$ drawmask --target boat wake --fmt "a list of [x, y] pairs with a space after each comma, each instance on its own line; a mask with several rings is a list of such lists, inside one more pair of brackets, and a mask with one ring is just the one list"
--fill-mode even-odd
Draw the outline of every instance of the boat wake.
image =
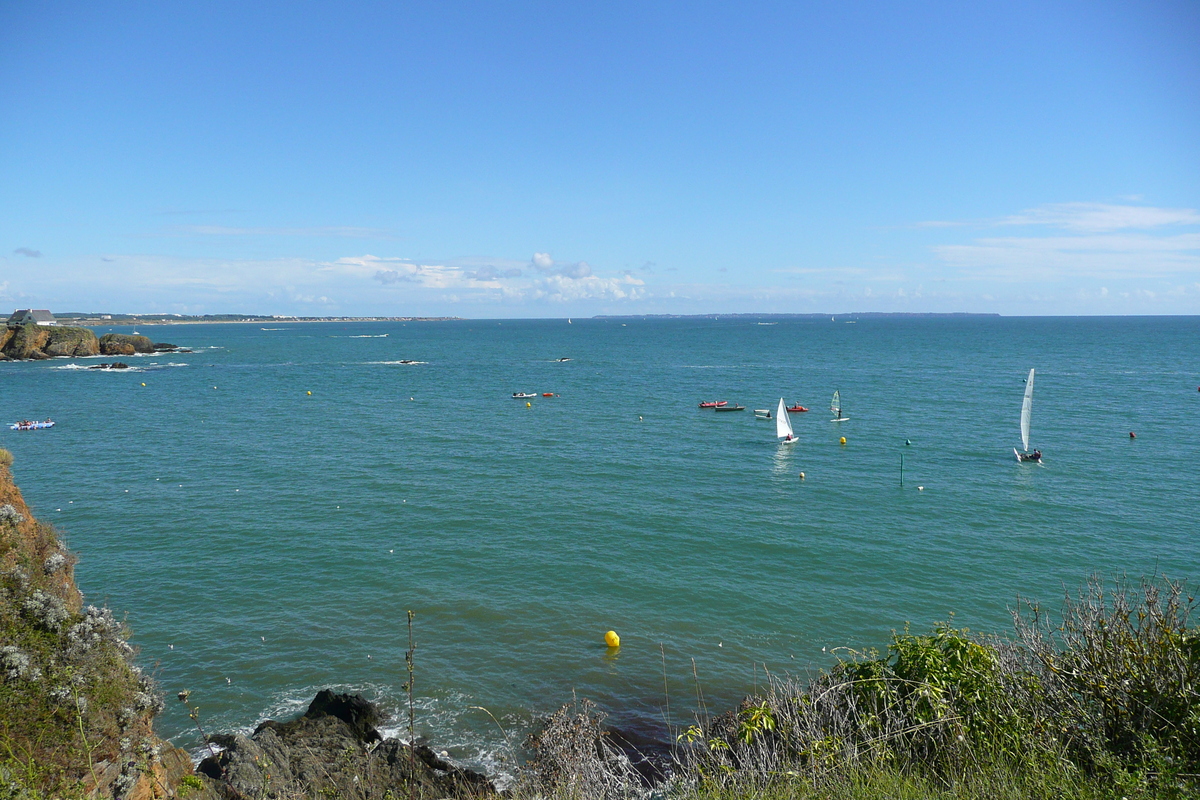
[[369, 365], [403, 365], [407, 366], [428, 364], [429, 362], [424, 361], [401, 359], [403, 360], [378, 361], [364, 362]]

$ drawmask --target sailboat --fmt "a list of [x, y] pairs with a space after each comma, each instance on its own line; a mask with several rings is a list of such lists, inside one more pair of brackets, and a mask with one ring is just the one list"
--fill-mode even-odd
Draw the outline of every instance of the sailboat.
[[797, 440], [794, 434], [784, 399], [781, 397], [776, 414], [776, 425], [777, 437], [781, 439], [783, 444], [794, 444]]
[[1036, 449], [1031, 453], [1029, 447], [1030, 428], [1035, 370], [1031, 368], [1026, 383], [1023, 400], [1020, 421], [1021, 438], [1024, 452], [1017, 451], [1014, 447], [1014, 453], [1019, 462], [1041, 462], [1041, 451]]
[[850, 418], [842, 415], [842, 407], [839, 389], [835, 390], [832, 396], [831, 402], [830, 411], [836, 415], [834, 419], [830, 422], [839, 422], [848, 420]]

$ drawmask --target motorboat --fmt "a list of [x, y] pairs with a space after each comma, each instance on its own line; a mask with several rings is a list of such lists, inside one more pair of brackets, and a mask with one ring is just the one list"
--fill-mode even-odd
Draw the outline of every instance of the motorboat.
[[536, 393], [517, 392], [512, 394], [513, 399], [525, 399], [534, 398], [538, 396]]
[[808, 412], [809, 409], [798, 404], [786, 408], [787, 413], [801, 413]]
[[9, 425], [10, 430], [33, 430], [54, 428], [55, 423], [48, 419], [44, 421], [24, 421], [13, 423]]
[[771, 411], [768, 409], [754, 409], [754, 415], [756, 419], [762, 419], [767, 420], [771, 419]]
[[741, 411], [745, 410], [745, 406], [735, 405], [730, 406], [723, 403], [714, 409], [716, 412], [724, 412]]
[[728, 403], [728, 401], [710, 401], [706, 402], [702, 402], [699, 404], [699, 408], [718, 408], [726, 406]]

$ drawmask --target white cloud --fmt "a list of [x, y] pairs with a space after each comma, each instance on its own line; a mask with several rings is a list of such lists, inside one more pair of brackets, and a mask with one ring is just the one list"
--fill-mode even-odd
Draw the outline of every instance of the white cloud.
[[533, 293], [534, 298], [559, 303], [583, 300], [635, 300], [645, 297], [644, 281], [630, 275], [624, 275], [613, 278], [601, 278], [590, 274], [579, 278], [575, 278], [565, 275], [556, 274], [537, 279]]
[[1037, 237], [1007, 237], [978, 239], [973, 244], [936, 246], [932, 249], [947, 264], [968, 271], [971, 277], [996, 279], [1010, 282], [1054, 279], [1064, 277], [1159, 277], [1174, 274], [1200, 271], [1200, 233], [1189, 233], [1170, 236], [1131, 234]]
[[238, 236], [282, 236], [346, 238], [367, 239], [394, 239], [394, 234], [389, 230], [366, 227], [344, 226], [286, 227], [246, 227], [211, 225], [184, 225], [167, 228], [167, 235]]
[[531, 260], [533, 265], [539, 270], [546, 271], [553, 269], [554, 265], [554, 261], [549, 253], [535, 252]]
[[1097, 233], [1129, 229], [1149, 229], [1172, 225], [1200, 225], [1200, 213], [1193, 209], [1180, 209], [1079, 202], [1072, 203], [1050, 204], [1024, 211], [998, 221], [997, 225], [1042, 225], [1076, 231]]

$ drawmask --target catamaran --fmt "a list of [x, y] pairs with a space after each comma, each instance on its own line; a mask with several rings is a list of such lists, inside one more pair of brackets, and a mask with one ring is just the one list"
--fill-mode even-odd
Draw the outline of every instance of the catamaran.
[[1024, 452], [1017, 451], [1014, 447], [1014, 453], [1019, 462], [1041, 462], [1041, 451], [1036, 449], [1029, 453], [1029, 444], [1032, 402], [1035, 370], [1031, 368], [1026, 382], [1020, 420], [1020, 426], [1022, 442]]
[[787, 411], [787, 407], [782, 397], [779, 404], [776, 414], [776, 425], [777, 437], [781, 439], [783, 444], [793, 444], [798, 441], [794, 434]]
[[832, 422], [839, 422], [848, 420], [850, 418], [843, 415], [840, 394], [840, 390], [835, 390], [832, 396], [831, 402], [830, 411], [835, 414], [835, 418], [830, 421]]

